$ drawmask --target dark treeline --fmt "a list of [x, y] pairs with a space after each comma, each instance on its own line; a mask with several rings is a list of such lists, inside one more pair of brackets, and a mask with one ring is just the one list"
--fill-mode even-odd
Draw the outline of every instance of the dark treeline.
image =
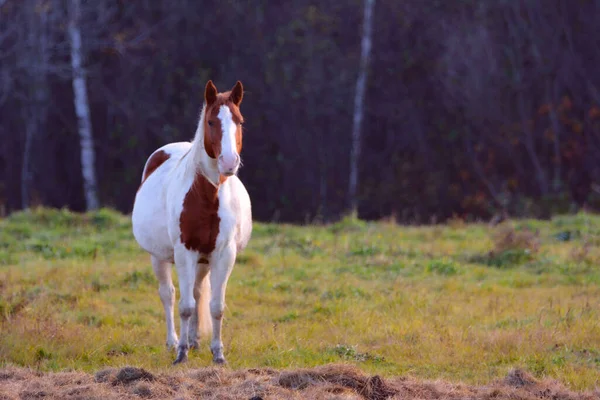
[[[490, 217], [499, 211], [541, 217], [571, 208], [594, 205], [600, 162], [600, 6], [597, 0], [377, 0], [373, 13], [373, 46], [369, 61], [358, 180], [358, 214], [365, 219], [394, 215], [400, 222], [440, 220], [454, 216]], [[155, 148], [172, 141], [192, 140], [207, 79], [212, 79], [221, 91], [230, 89], [238, 78], [245, 84], [243, 166], [239, 174], [251, 195], [256, 219], [285, 221], [334, 220], [347, 212], [354, 95], [360, 62], [364, 1], [223, 1], [173, 0], [140, 1], [92, 0], [82, 1], [79, 23], [95, 153], [95, 170], [100, 204], [130, 212], [145, 160]], [[73, 0], [0, 0], [0, 202], [6, 212], [37, 204], [81, 210], [86, 208], [79, 128], [74, 103], [72, 51], [68, 30]]]

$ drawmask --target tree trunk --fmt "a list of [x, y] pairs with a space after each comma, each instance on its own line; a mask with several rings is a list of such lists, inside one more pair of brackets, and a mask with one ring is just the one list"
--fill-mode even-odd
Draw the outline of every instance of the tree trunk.
[[31, 186], [35, 167], [34, 144], [42, 135], [41, 129], [45, 127], [49, 95], [47, 74], [50, 64], [49, 22], [47, 12], [35, 12], [37, 2], [31, 1], [26, 4], [30, 8], [26, 15], [27, 27], [27, 32], [25, 59], [27, 63], [26, 70], [29, 86], [27, 94], [27, 100], [23, 115], [25, 122], [25, 138], [22, 156], [21, 175], [21, 207], [27, 210], [31, 205]]
[[495, 186], [486, 174], [484, 169], [478, 159], [473, 147], [471, 130], [468, 127], [464, 139], [465, 152], [473, 167], [473, 169], [483, 184], [484, 184], [495, 203], [498, 205], [501, 210], [506, 210], [508, 204], [508, 200]]
[[361, 54], [358, 78], [357, 80], [354, 103], [354, 109], [350, 163], [349, 188], [348, 193], [351, 213], [356, 215], [358, 206], [357, 192], [358, 180], [358, 164], [361, 153], [361, 127], [364, 111], [364, 104], [365, 90], [368, 66], [372, 43], [372, 16], [375, 0], [364, 0], [364, 17], [362, 38], [361, 45]]
[[[556, 107], [552, 106], [549, 113], [552, 128], [554, 132], [553, 143], [554, 158], [553, 163], [554, 170], [553, 177], [553, 189], [554, 193], [559, 193], [562, 188], [562, 165], [560, 144], [561, 136], [561, 128], [558, 116], [556, 112]], [[548, 86], [554, 86], [553, 94], [550, 88], [547, 89], [548, 93], [546, 103], [556, 105], [558, 97], [558, 81], [553, 83], [548, 82]]]
[[523, 144], [528, 154], [533, 167], [535, 176], [541, 196], [547, 195], [548, 191], [548, 187], [546, 175], [537, 153], [535, 146], [532, 130], [528, 124], [526, 107], [523, 93], [519, 93], [517, 97], [519, 112], [524, 133]]
[[31, 182], [31, 175], [32, 175], [30, 166], [31, 162], [31, 151], [35, 132], [38, 128], [37, 123], [37, 118], [29, 113], [25, 117], [26, 122], [25, 133], [25, 140], [22, 158], [21, 177], [21, 207], [26, 210], [30, 207], [30, 195], [29, 191]]
[[86, 202], [86, 210], [98, 209], [99, 204], [96, 181], [94, 144], [92, 130], [90, 111], [87, 93], [85, 72], [82, 62], [82, 56], [83, 52], [82, 47], [80, 24], [80, 0], [70, 0], [69, 5], [69, 25], [68, 29], [70, 38], [71, 52], [72, 82], [74, 94], [74, 102], [78, 123], [78, 129], [80, 138], [81, 154], [81, 162], [84, 185], [84, 191]]

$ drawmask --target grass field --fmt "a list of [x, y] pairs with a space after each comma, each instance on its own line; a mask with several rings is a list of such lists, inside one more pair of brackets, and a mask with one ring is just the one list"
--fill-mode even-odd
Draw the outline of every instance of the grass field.
[[[404, 227], [385, 222], [369, 223], [348, 219], [333, 225], [307, 227], [256, 223], [249, 247], [239, 258], [228, 286], [223, 338], [229, 368], [300, 368], [340, 362], [353, 364], [366, 373], [481, 384], [506, 376], [512, 368], [522, 368], [537, 378], [554, 378], [574, 390], [592, 390], [600, 384], [600, 217], [584, 214], [556, 217], [550, 221], [511, 221], [493, 228], [483, 224], [465, 224], [457, 220], [442, 226]], [[71, 370], [92, 372], [107, 367], [139, 366], [155, 372], [174, 371], [210, 366], [211, 357], [207, 340], [186, 365], [172, 367], [173, 353], [166, 351], [164, 317], [149, 259], [133, 240], [128, 218], [108, 210], [82, 215], [65, 211], [40, 209], [29, 213], [16, 213], [0, 222], [0, 367], [25, 366], [47, 371]]]

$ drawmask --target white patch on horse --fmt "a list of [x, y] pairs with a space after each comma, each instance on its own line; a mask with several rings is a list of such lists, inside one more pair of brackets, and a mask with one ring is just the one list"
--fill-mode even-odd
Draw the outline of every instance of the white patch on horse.
[[221, 155], [220, 163], [221, 163], [224, 170], [223, 172], [228, 172], [232, 174], [236, 172], [239, 165], [239, 156], [237, 152], [236, 140], [237, 124], [233, 121], [233, 117], [230, 108], [226, 105], [222, 105], [219, 110], [218, 117], [220, 119], [222, 128]]

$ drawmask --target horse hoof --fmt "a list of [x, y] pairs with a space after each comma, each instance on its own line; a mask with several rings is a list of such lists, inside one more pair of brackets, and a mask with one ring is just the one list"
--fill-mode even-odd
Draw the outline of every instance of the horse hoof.
[[177, 365], [178, 364], [187, 362], [188, 358], [187, 354], [183, 353], [180, 352], [177, 357], [173, 363], [173, 365]]
[[191, 341], [190, 345], [190, 349], [192, 349], [197, 350], [199, 347], [199, 342], [196, 340], [192, 341]]
[[186, 347], [180, 346], [178, 351], [178, 355], [173, 364], [174, 365], [186, 362], [188, 359], [188, 350], [186, 345]]
[[222, 365], [226, 364], [226, 358], [225, 360], [224, 356], [213, 357], [213, 363], [217, 365]]
[[178, 345], [178, 341], [174, 341], [176, 342], [166, 342], [166, 346], [167, 350], [173, 350], [177, 349]]

